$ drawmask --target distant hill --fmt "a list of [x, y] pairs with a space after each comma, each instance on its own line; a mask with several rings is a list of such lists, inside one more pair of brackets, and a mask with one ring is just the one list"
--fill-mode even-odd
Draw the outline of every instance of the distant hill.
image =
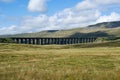
[[90, 25], [87, 27], [100, 27], [109, 28], [113, 28], [120, 27], [120, 21], [115, 21], [113, 22], [107, 22], [99, 23], [94, 25]]
[[106, 22], [100, 23], [93, 25], [88, 26], [83, 28], [78, 28], [66, 30], [51, 30], [39, 32], [31, 33], [16, 34], [14, 35], [1, 35], [0, 37], [120, 37], [120, 21], [115, 21], [113, 22]]

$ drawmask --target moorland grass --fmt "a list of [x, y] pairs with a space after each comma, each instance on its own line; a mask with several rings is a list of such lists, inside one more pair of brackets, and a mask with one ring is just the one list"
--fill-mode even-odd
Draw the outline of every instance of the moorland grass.
[[[52, 45], [48, 46], [48, 45], [43, 46], [35, 45], [30, 45], [10, 44], [0, 44], [0, 80], [120, 80], [120, 50], [119, 41], [117, 42], [105, 43], [99, 44], [101, 43], [92, 44], [72, 45]], [[110, 46], [105, 46], [108, 45]]]

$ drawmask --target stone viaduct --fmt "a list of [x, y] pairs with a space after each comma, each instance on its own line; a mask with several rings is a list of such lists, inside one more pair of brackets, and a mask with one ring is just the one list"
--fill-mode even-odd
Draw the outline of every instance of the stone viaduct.
[[59, 45], [66, 44], [73, 44], [86, 43], [90, 43], [94, 42], [97, 38], [92, 37], [90, 38], [21, 38], [20, 38], [15, 37], [10, 39], [13, 39], [15, 43], [22, 44], [30, 44], [43, 45], [56, 44], [61, 44]]

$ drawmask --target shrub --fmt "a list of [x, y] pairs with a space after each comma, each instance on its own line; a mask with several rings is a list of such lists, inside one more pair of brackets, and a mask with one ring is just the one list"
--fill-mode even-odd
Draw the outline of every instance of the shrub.
[[0, 38], [0, 43], [14, 43], [14, 41], [10, 38]]

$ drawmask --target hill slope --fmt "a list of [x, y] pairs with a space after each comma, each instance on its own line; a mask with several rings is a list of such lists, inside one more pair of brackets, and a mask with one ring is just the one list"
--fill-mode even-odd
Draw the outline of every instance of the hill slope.
[[110, 36], [114, 37], [112, 36], [116, 37], [120, 37], [120, 21], [115, 21], [117, 22], [108, 22], [100, 23], [93, 25], [88, 26], [83, 28], [79, 28], [66, 30], [51, 30], [39, 32], [33, 33], [15, 34], [17, 35], [8, 35], [0, 36], [1, 37], [112, 37]]
[[99, 23], [95, 25], [91, 25], [87, 27], [98, 27], [111, 28], [115, 28], [120, 26], [120, 21], [116, 21], [112, 22], [107, 22]]

